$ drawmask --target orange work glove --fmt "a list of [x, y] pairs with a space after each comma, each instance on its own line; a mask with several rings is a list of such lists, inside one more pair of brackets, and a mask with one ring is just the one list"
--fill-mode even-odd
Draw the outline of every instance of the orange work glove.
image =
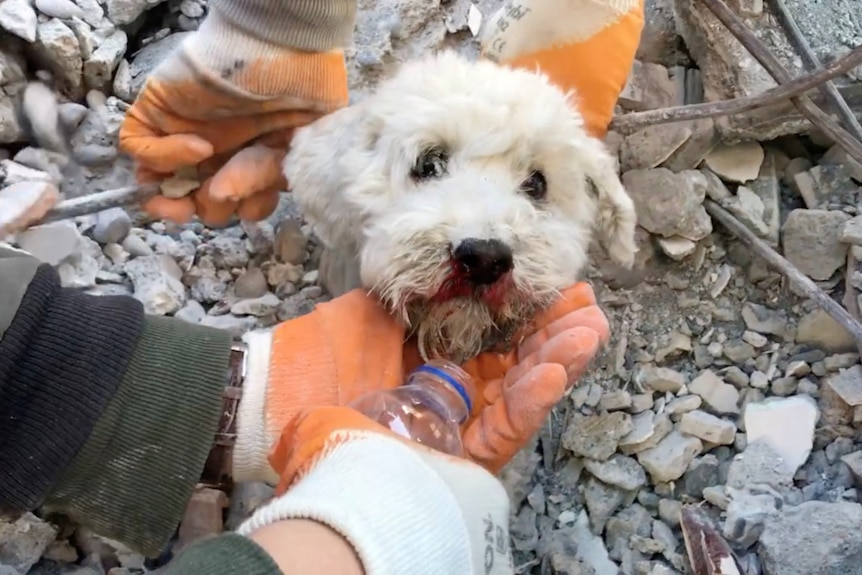
[[350, 544], [366, 574], [457, 575], [511, 575], [514, 571], [508, 535], [510, 504], [506, 490], [496, 478], [474, 463], [405, 440], [349, 407], [321, 407], [303, 412], [292, 425], [285, 428], [271, 458], [273, 467], [281, 472], [277, 496], [256, 511], [236, 532], [266, 545], [277, 561], [292, 567], [296, 557], [279, 553], [279, 540], [283, 540], [286, 521], [309, 520], [328, 526]]
[[481, 41], [483, 56], [506, 65], [540, 71], [564, 91], [574, 90], [576, 103], [592, 136], [604, 138], [613, 115], [613, 110], [630, 74], [644, 25], [644, 0], [507, 0], [504, 6], [490, 18]]
[[[365, 393], [399, 386], [421, 361], [413, 343], [405, 343], [406, 332], [378, 301], [361, 290], [355, 290], [317, 307], [311, 313], [276, 326], [273, 330], [249, 332], [245, 337], [248, 347], [248, 371], [238, 418], [238, 436], [234, 456], [233, 478], [238, 481], [278, 480], [266, 458], [285, 426], [292, 424], [299, 413], [310, 407], [348, 404]], [[474, 402], [473, 417], [465, 425], [465, 450], [469, 457], [495, 471], [508, 461], [541, 425], [548, 413], [587, 366], [608, 334], [608, 325], [588, 284], [582, 282], [564, 291], [559, 301], [535, 319], [534, 332], [525, 337], [516, 350], [507, 354], [484, 354], [463, 366], [474, 379], [479, 397]]]
[[[225, 225], [235, 213], [242, 219], [259, 220], [271, 214], [277, 205], [279, 191], [287, 189], [281, 165], [294, 129], [348, 104], [347, 79], [343, 52], [340, 47], [324, 52], [302, 52], [254, 37], [222, 15], [218, 9], [212, 9], [202, 24], [170, 57], [156, 68], [128, 112], [120, 131], [120, 148], [138, 163], [137, 176], [140, 183], [167, 181], [160, 194], [146, 201], [143, 207], [152, 216], [184, 223], [197, 214], [207, 226]], [[352, 22], [353, 14], [344, 15]]]

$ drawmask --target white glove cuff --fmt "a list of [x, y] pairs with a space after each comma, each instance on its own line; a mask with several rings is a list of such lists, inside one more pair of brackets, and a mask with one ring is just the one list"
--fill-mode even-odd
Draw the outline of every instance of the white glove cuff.
[[[237, 531], [244, 536], [263, 526], [285, 519], [311, 519], [327, 525], [347, 539], [354, 548], [363, 565], [366, 575], [389, 575], [397, 573], [416, 575], [512, 574], [507, 530], [508, 500], [501, 484], [478, 466], [414, 449], [399, 440], [376, 434], [369, 434], [347, 439], [337, 444], [288, 492], [259, 509]], [[486, 561], [492, 562], [491, 568], [486, 570]]]
[[232, 478], [236, 482], [252, 482], [261, 481], [276, 485], [279, 478], [269, 464], [268, 457], [273, 440], [266, 431], [266, 401], [272, 338], [271, 330], [247, 332], [242, 338], [247, 345], [246, 360], [247, 370], [237, 417], [237, 437], [233, 452]]

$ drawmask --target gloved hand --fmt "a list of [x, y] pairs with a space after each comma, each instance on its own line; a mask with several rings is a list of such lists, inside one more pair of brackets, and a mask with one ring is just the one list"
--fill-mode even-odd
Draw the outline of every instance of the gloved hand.
[[481, 42], [483, 56], [509, 66], [540, 71], [562, 90], [575, 92], [574, 101], [583, 117], [588, 132], [595, 137], [603, 138], [613, 117], [614, 108], [631, 72], [644, 24], [644, 0], [569, 0], [562, 2], [555, 0], [507, 0], [502, 8], [488, 19]]
[[[120, 148], [138, 163], [137, 176], [140, 183], [160, 182], [173, 177], [160, 193], [142, 206], [150, 215], [183, 223], [197, 214], [206, 225], [225, 225], [234, 213], [243, 219], [258, 220], [270, 215], [277, 205], [279, 191], [286, 189], [281, 163], [294, 130], [348, 103], [347, 80], [343, 51], [339, 48], [326, 52], [301, 52], [254, 38], [222, 16], [218, 10], [212, 10], [199, 28], [177, 50], [153, 71], [125, 118], [120, 131]], [[194, 188], [189, 195], [175, 197]]]
[[[317, 307], [309, 314], [278, 325], [270, 332], [259, 331], [246, 334], [249, 366], [238, 417], [238, 436], [233, 459], [235, 481], [277, 481], [277, 476], [266, 459], [284, 427], [292, 424], [300, 412], [313, 406], [346, 405], [365, 393], [401, 386], [408, 372], [422, 363], [414, 344], [405, 344], [406, 333], [378, 301], [361, 290], [355, 290]], [[496, 473], [542, 425], [548, 413], [587, 366], [608, 336], [608, 321], [597, 305], [591, 287], [584, 282], [563, 291], [561, 300], [535, 318], [533, 332], [526, 335], [516, 350], [506, 354], [483, 354], [462, 366], [473, 377], [479, 397], [474, 400], [473, 416], [464, 425], [464, 446], [467, 456]]]
[[321, 407], [303, 413], [284, 429], [271, 458], [273, 468], [279, 471], [278, 496], [256, 511], [238, 530], [241, 535], [252, 536], [262, 528], [288, 519], [311, 519], [330, 527], [350, 543], [368, 575], [409, 573], [417, 575], [457, 574], [462, 575], [501, 575], [514, 573], [508, 535], [509, 501], [505, 489], [494, 477], [477, 465], [401, 438], [354, 410], [346, 407]]

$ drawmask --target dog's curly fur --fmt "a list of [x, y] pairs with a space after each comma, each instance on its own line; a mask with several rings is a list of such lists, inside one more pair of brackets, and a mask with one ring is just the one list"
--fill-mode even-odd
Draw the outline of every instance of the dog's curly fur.
[[[508, 68], [486, 61], [468, 61], [449, 51], [406, 64], [365, 100], [324, 117], [296, 133], [283, 168], [296, 200], [324, 245], [357, 256], [363, 286], [373, 292], [417, 335], [424, 358], [443, 356], [460, 362], [511, 337], [537, 309], [552, 302], [563, 288], [572, 284], [586, 264], [589, 245], [594, 229], [611, 258], [630, 267], [636, 253], [634, 208], [618, 177], [615, 162], [601, 141], [588, 135], [573, 101], [540, 73]], [[499, 282], [442, 297], [453, 278], [452, 249], [467, 238], [498, 240], [511, 248], [513, 267]]]

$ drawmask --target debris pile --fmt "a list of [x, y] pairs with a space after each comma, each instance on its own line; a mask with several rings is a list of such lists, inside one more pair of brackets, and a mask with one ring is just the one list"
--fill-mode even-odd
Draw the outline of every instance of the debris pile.
[[[554, 411], [543, 431], [501, 474], [512, 499], [511, 534], [518, 573], [624, 575], [705, 574], [708, 565], [723, 564], [722, 573], [785, 575], [858, 573], [862, 562], [862, 367], [860, 363], [862, 291], [862, 149], [857, 118], [862, 112], [862, 55], [862, 13], [842, 0], [727, 1], [648, 0], [645, 35], [606, 144], [618, 154], [621, 176], [639, 211], [639, 273], [618, 271], [599, 254], [589, 276], [612, 323], [612, 341], [589, 374]], [[38, 195], [53, 184], [68, 198], [129, 185], [132, 166], [115, 150], [120, 122], [151, 69], [206, 15], [206, 0], [0, 0], [0, 200], [11, 188]], [[133, 209], [115, 209], [35, 227], [10, 239], [58, 268], [64, 284], [99, 294], [131, 293], [150, 312], [241, 333], [301, 315], [328, 298], [318, 274], [320, 247], [286, 194], [275, 214], [266, 221], [214, 230], [197, 223], [181, 226], [147, 220]], [[501, 4], [500, 0], [425, 2], [361, 0], [354, 45], [347, 51], [352, 97], [357, 100], [401, 61], [446, 46], [477, 54], [476, 30]], [[11, 573], [44, 572], [122, 575], [147, 572], [159, 564], [84, 530], [54, 525], [32, 514], [0, 524], [0, 563]], [[26, 141], [13, 104], [36, 73], [48, 76], [64, 97], [60, 117], [73, 139], [79, 172], [70, 178], [61, 158]], [[196, 494], [178, 534], [175, 551], [202, 534], [232, 528], [270, 493], [265, 485], [239, 485], [228, 500], [205, 489]]]

